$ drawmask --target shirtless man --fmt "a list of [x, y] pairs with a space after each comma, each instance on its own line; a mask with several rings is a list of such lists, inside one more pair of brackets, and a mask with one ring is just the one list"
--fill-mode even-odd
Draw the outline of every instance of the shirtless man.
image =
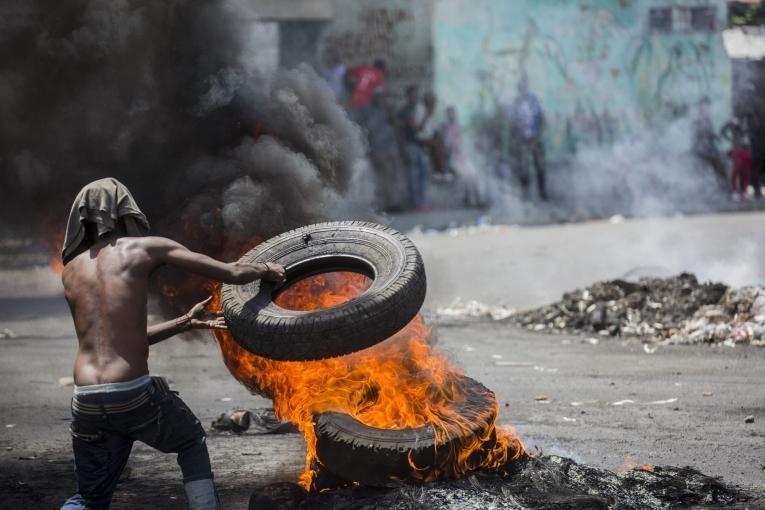
[[218, 509], [204, 430], [195, 416], [161, 378], [149, 378], [148, 360], [149, 346], [183, 331], [195, 328], [226, 328], [223, 318], [203, 319], [204, 309], [209, 299], [193, 307], [188, 314], [168, 322], [147, 328], [147, 293], [149, 276], [159, 265], [168, 264], [217, 281], [242, 284], [262, 278], [278, 283], [285, 281], [284, 267], [276, 264], [225, 263], [191, 251], [171, 239], [146, 236], [149, 225], [127, 188], [116, 180], [108, 177], [85, 186], [75, 200], [70, 214], [63, 253], [64, 269], [62, 276], [66, 298], [73, 316], [79, 347], [74, 367], [74, 391], [71, 428], [77, 481], [77, 494], [68, 500], [61, 509], [108, 509], [117, 482], [129, 456], [134, 441], [139, 440], [163, 452], [176, 454], [182, 472], [189, 509]]

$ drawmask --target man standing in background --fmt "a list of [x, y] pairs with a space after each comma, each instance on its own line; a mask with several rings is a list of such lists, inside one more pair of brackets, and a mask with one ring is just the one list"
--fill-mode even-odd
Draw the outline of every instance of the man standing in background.
[[421, 143], [422, 129], [428, 119], [424, 105], [420, 102], [418, 89], [416, 85], [409, 85], [406, 89], [406, 104], [399, 110], [398, 117], [404, 149], [403, 153], [406, 159], [407, 175], [411, 205], [416, 210], [423, 210], [425, 205], [427, 186], [430, 169], [428, 157]]
[[545, 155], [543, 139], [543, 132], [545, 124], [545, 117], [539, 100], [528, 88], [527, 78], [523, 76], [518, 85], [518, 96], [511, 107], [510, 116], [511, 149], [515, 155], [515, 167], [518, 174], [524, 198], [529, 198], [529, 181], [530, 177], [529, 160], [532, 159], [536, 173], [537, 185], [539, 195], [542, 200], [547, 200], [547, 195], [545, 173]]

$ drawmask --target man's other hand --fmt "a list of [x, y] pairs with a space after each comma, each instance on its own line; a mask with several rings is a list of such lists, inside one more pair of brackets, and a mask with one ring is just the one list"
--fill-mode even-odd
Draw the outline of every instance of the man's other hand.
[[206, 310], [207, 305], [211, 302], [213, 296], [209, 296], [207, 299], [193, 306], [187, 315], [190, 321], [190, 327], [193, 329], [228, 329], [224, 318], [221, 311], [215, 312], [210, 312]]

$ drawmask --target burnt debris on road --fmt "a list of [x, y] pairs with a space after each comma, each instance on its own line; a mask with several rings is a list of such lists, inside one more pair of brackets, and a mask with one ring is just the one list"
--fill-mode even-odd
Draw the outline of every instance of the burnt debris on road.
[[442, 481], [424, 485], [402, 485], [397, 488], [386, 490], [358, 487], [317, 494], [308, 494], [295, 484], [279, 483], [265, 486], [254, 491], [250, 500], [249, 509], [266, 508], [356, 509], [381, 508], [392, 510], [428, 509], [437, 510], [494, 508], [501, 509], [598, 509], [617, 508], [625, 510], [644, 510], [674, 508], [700, 508], [709, 507], [748, 508], [753, 496], [689, 467], [682, 468], [645, 466], [617, 473], [612, 471], [577, 463], [573, 460], [556, 456], [537, 456], [522, 463], [511, 477], [505, 478], [492, 471], [480, 471], [459, 480]]

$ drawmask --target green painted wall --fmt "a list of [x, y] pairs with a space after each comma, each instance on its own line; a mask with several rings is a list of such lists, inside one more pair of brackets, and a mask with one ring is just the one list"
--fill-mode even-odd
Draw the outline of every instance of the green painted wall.
[[[720, 32], [726, 25], [726, 2], [710, 0], [458, 0], [440, 0], [435, 3], [433, 16], [434, 88], [442, 106], [455, 105], [463, 122], [485, 117], [513, 100], [521, 72], [527, 72], [531, 90], [540, 97], [548, 117], [547, 145], [552, 156], [562, 156], [572, 151], [572, 129], [577, 143], [608, 143], [610, 131], [622, 134], [670, 119], [684, 109], [692, 114], [699, 99], [705, 95], [711, 97], [713, 119], [719, 125], [730, 116], [731, 63], [724, 50]], [[660, 34], [650, 32], [648, 26], [648, 8], [664, 6], [716, 6], [716, 31]]]

